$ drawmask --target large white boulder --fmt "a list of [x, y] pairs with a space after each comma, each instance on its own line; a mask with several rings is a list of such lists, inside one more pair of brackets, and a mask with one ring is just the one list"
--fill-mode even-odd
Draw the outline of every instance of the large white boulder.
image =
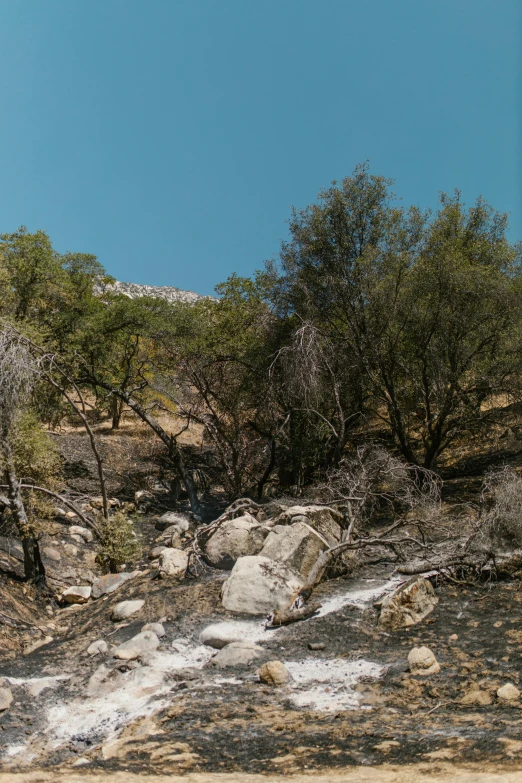
[[216, 530], [207, 542], [205, 549], [205, 557], [213, 567], [230, 570], [238, 558], [251, 555], [255, 555], [261, 550], [268, 532], [268, 528], [257, 521], [254, 517], [247, 513], [241, 517], [223, 522]]
[[328, 548], [323, 537], [319, 534], [309, 525], [303, 522], [298, 522], [288, 526], [278, 526], [270, 532], [266, 539], [260, 555], [282, 562], [294, 569], [301, 577], [306, 578], [321, 552]]
[[299, 591], [303, 587], [303, 583], [297, 573], [283, 563], [275, 561], [263, 556], [246, 556], [238, 559], [229, 577], [222, 587], [222, 602], [224, 607], [231, 611], [252, 614], [267, 614], [277, 610], [283, 610], [289, 607]]
[[159, 557], [159, 574], [161, 578], [173, 577], [180, 580], [184, 577], [188, 566], [188, 552], [174, 548], [172, 549], [164, 549]]

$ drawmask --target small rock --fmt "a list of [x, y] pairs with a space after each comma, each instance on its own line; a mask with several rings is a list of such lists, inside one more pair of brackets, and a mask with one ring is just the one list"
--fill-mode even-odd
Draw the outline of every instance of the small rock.
[[67, 543], [63, 545], [63, 548], [66, 554], [72, 557], [76, 557], [78, 554], [78, 548], [73, 544], [72, 544]]
[[92, 542], [94, 537], [92, 531], [87, 528], [80, 526], [74, 525], [69, 528], [69, 533], [72, 537], [73, 535], [80, 536], [83, 541], [87, 543]]
[[87, 649], [87, 653], [92, 656], [92, 655], [103, 654], [107, 653], [108, 649], [108, 645], [104, 640], [100, 639], [101, 640], [94, 641]]
[[141, 573], [138, 571], [113, 574], [107, 574], [94, 581], [92, 588], [92, 598], [97, 599], [104, 595], [109, 594], [121, 587], [125, 582]]
[[510, 683], [508, 683], [501, 687], [497, 691], [497, 697], [504, 701], [513, 701], [518, 700], [520, 696], [520, 692], [518, 688]]
[[129, 600], [118, 603], [113, 609], [111, 616], [112, 621], [119, 621], [124, 620], [142, 609], [144, 605], [145, 601], [141, 599], [136, 600]]
[[159, 639], [152, 631], [146, 631], [138, 634], [131, 639], [118, 646], [114, 653], [114, 657], [118, 659], [127, 661], [134, 660], [144, 654], [155, 651], [159, 645]]
[[231, 643], [244, 641], [247, 630], [250, 630], [251, 626], [246, 623], [234, 622], [223, 622], [216, 623], [206, 627], [200, 634], [200, 640], [202, 644], [218, 649], [222, 649], [227, 645]]
[[289, 680], [289, 672], [282, 662], [276, 660], [265, 663], [261, 666], [257, 673], [261, 681], [267, 685], [276, 686], [284, 685]]
[[223, 668], [231, 666], [242, 666], [250, 664], [264, 652], [263, 648], [248, 642], [234, 642], [227, 645], [215, 655], [211, 663], [219, 668]]
[[421, 577], [413, 579], [402, 585], [390, 595], [386, 596], [380, 603], [381, 610], [379, 620], [379, 624], [392, 629], [411, 626], [420, 622], [432, 611], [437, 604], [439, 599], [435, 594], [433, 587], [429, 581]]
[[50, 643], [54, 640], [52, 636], [45, 636], [44, 638], [35, 642], [24, 650], [24, 655], [28, 655], [34, 652], [44, 646]]
[[166, 512], [156, 521], [155, 527], [157, 530], [164, 531], [171, 526], [176, 526], [181, 533], [189, 531], [190, 526], [190, 522], [183, 514], [175, 512]]
[[459, 699], [460, 704], [471, 706], [471, 705], [478, 706], [489, 706], [492, 702], [492, 698], [488, 692], [481, 690], [477, 687], [476, 687], [464, 694], [460, 700]]
[[188, 565], [188, 553], [182, 550], [173, 548], [175, 549], [164, 549], [159, 558], [159, 574], [161, 578], [173, 577], [177, 579], [182, 579], [185, 575]]
[[178, 638], [173, 640], [171, 644], [172, 649], [179, 653], [184, 653], [189, 645], [189, 640], [182, 638]]
[[449, 637], [449, 641], [452, 642], [457, 641], [459, 637], [458, 636], [458, 635], [454, 633], [455, 634], [450, 635]]
[[90, 585], [84, 586], [72, 586], [66, 589], [62, 594], [62, 598], [66, 603], [79, 604], [86, 603], [91, 596], [91, 591], [92, 589]]
[[325, 643], [308, 643], [308, 648], [312, 651], [321, 651], [325, 649], [326, 647]]
[[440, 671], [440, 667], [433, 653], [429, 648], [424, 646], [420, 647], [413, 647], [408, 656], [408, 661], [410, 672], [413, 674], [426, 675], [435, 674]]
[[69, 519], [72, 519], [77, 517], [77, 515], [76, 513], [72, 511], [68, 511], [67, 513], [66, 511], [65, 517]]
[[7, 710], [10, 706], [13, 700], [13, 696], [10, 688], [6, 686], [2, 686], [0, 689], [0, 712]]
[[51, 547], [44, 547], [42, 550], [43, 557], [53, 561], [58, 562], [61, 560], [61, 556], [60, 552], [56, 549]]
[[154, 623], [148, 623], [141, 628], [142, 632], [149, 631], [155, 633], [158, 638], [163, 638], [166, 634], [165, 630], [162, 624], [158, 622]]
[[103, 507], [103, 498], [101, 497], [90, 498], [90, 505], [95, 509], [101, 510]]

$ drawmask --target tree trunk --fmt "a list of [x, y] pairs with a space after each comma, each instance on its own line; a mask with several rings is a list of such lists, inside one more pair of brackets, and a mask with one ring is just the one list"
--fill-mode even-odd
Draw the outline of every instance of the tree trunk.
[[112, 424], [111, 426], [112, 430], [117, 430], [119, 429], [123, 412], [123, 402], [117, 396], [113, 395], [111, 403]]
[[45, 570], [41, 559], [38, 542], [30, 525], [21, 494], [19, 481], [16, 475], [11, 447], [7, 435], [5, 435], [3, 446], [8, 483], [8, 494], [10, 505], [22, 542], [24, 557], [24, 573], [27, 580], [34, 581], [37, 586], [45, 585]]

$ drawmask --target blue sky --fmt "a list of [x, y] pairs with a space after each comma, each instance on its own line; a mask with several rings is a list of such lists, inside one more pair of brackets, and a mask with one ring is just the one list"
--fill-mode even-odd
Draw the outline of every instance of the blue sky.
[[247, 275], [277, 254], [292, 204], [302, 208], [315, 199], [319, 189], [350, 173], [358, 162], [369, 159], [373, 171], [396, 179], [395, 189], [406, 205], [435, 206], [438, 191], [460, 187], [467, 202], [482, 194], [498, 209], [511, 212], [512, 239], [522, 239], [521, 60], [521, 0], [108, 0], [0, 0], [0, 147], [2, 154], [0, 189], [0, 231], [12, 231], [22, 224], [48, 231], [58, 251], [94, 252], [110, 273], [123, 280], [185, 288], [208, 294], [232, 272]]

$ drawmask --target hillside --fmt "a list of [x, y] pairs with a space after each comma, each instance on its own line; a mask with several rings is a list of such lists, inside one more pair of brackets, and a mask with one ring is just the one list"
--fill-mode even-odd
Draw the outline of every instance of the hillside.
[[180, 289], [172, 286], [153, 286], [149, 285], [117, 281], [97, 287], [97, 292], [102, 293], [106, 291], [123, 294], [131, 299], [148, 296], [163, 299], [171, 303], [182, 302], [194, 302], [200, 299], [208, 298], [194, 292]]

